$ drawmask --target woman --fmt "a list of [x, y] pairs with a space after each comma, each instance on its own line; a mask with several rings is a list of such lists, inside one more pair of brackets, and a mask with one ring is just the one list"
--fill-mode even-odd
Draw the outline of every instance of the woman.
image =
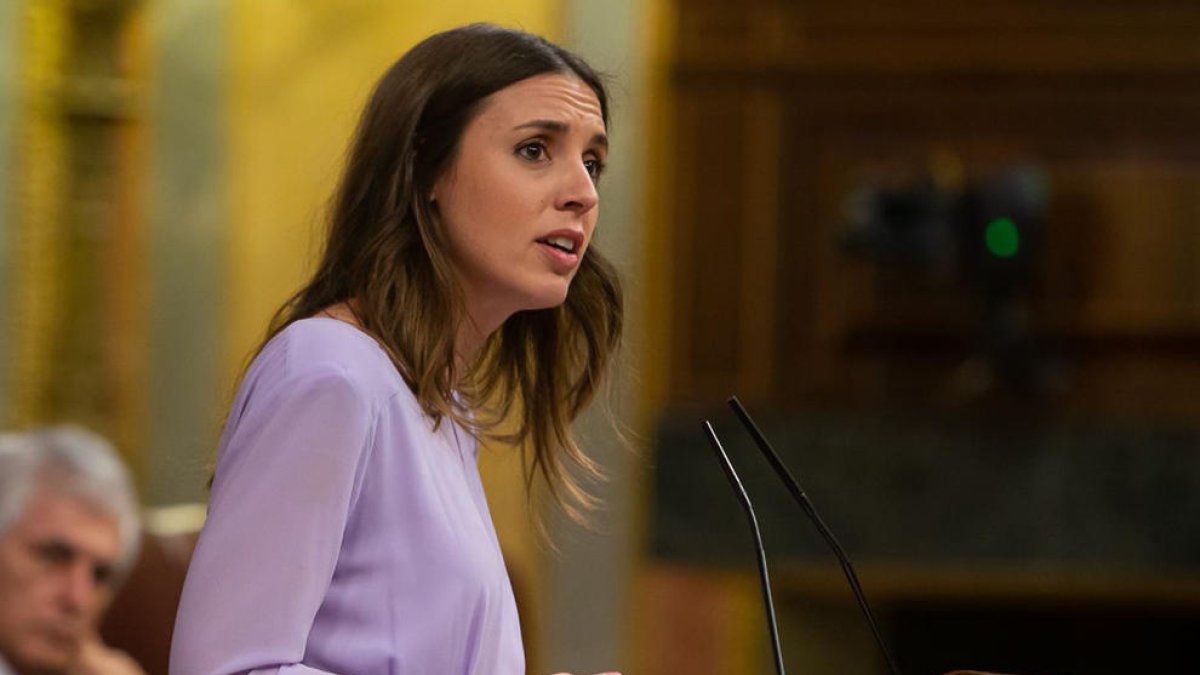
[[590, 245], [597, 217], [597, 183], [606, 155], [606, 94], [596, 74], [581, 59], [535, 35], [474, 24], [433, 36], [406, 53], [382, 78], [364, 111], [332, 210], [325, 255], [312, 279], [278, 312], [265, 342], [245, 374], [222, 436], [206, 525], [190, 566], [175, 631], [171, 671], [177, 675], [245, 673], [438, 674], [519, 674], [525, 671], [515, 604], [478, 476], [476, 436], [489, 433], [511, 412], [530, 464], [567, 508], [576, 511], [589, 501], [565, 470], [568, 463], [595, 470], [573, 441], [569, 424], [594, 395], [621, 334], [622, 298], [613, 269]]

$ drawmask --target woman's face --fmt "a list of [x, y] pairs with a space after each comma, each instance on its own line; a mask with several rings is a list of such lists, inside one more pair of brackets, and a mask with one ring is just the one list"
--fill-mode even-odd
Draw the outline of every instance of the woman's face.
[[448, 236], [451, 256], [466, 295], [467, 310], [479, 328], [490, 332], [514, 312], [561, 305], [592, 237], [598, 215], [597, 181], [608, 149], [600, 103], [589, 85], [572, 75], [546, 74], [520, 81], [489, 96], [464, 131], [455, 159], [434, 187], [433, 196]]

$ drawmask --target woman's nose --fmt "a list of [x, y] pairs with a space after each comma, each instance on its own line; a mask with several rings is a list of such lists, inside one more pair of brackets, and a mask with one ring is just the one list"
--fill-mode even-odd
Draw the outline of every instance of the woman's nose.
[[583, 215], [597, 206], [599, 198], [596, 183], [586, 165], [581, 163], [570, 168], [564, 178], [557, 205], [559, 209], [575, 211], [579, 215]]

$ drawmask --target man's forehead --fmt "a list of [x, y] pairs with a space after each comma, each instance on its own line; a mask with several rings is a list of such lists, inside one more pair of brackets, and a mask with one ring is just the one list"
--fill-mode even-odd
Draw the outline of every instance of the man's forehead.
[[46, 540], [57, 540], [96, 558], [113, 559], [119, 554], [120, 544], [119, 524], [117, 518], [80, 497], [64, 493], [51, 488], [41, 488], [35, 492], [12, 530], [27, 539]]

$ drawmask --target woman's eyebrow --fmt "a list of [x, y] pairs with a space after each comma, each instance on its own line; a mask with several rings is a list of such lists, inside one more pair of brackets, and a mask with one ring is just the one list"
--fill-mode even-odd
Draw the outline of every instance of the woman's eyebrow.
[[[560, 134], [567, 132], [570, 128], [569, 124], [561, 121], [542, 119], [537, 119], [517, 125], [513, 130], [520, 130], [532, 128]], [[599, 145], [607, 149], [609, 146], [607, 135], [603, 133], [597, 133], [592, 138], [590, 143]]]

